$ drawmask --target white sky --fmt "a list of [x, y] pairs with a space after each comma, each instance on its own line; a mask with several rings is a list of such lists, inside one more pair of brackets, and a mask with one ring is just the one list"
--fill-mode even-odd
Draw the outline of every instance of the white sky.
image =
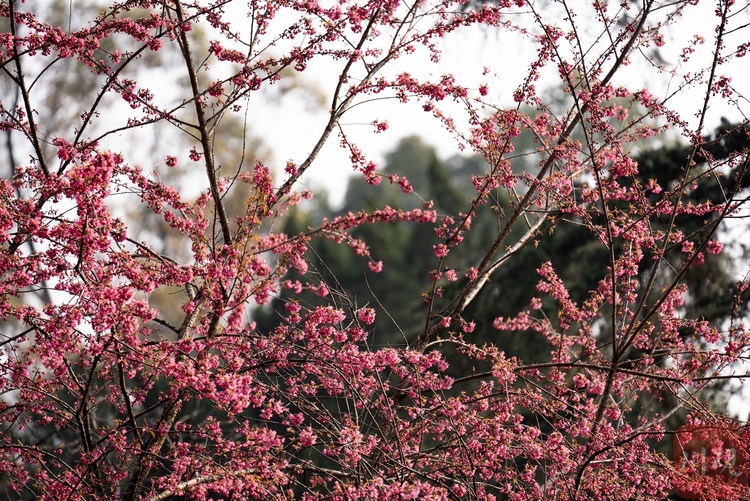
[[[511, 95], [526, 77], [528, 65], [535, 55], [535, 46], [528, 41], [496, 28], [466, 28], [450, 34], [442, 40], [443, 57], [439, 64], [431, 64], [425, 56], [396, 61], [385, 70], [394, 74], [406, 71], [413, 74], [435, 77], [445, 74], [453, 74], [459, 84], [475, 90], [480, 84], [489, 84], [493, 104], [509, 108], [516, 107]], [[372, 159], [379, 161], [405, 136], [416, 134], [435, 147], [443, 158], [459, 152], [457, 140], [417, 103], [403, 104], [392, 101], [378, 101], [360, 106], [344, 117], [347, 132]], [[264, 103], [262, 94], [251, 98], [252, 117], [251, 128], [271, 148], [277, 168], [291, 158], [299, 164], [311, 149], [328, 118], [326, 111], [311, 112], [300, 99], [287, 99], [280, 103]], [[678, 71], [693, 71], [704, 65], [710, 56], [715, 20], [713, 2], [704, 1], [690, 9], [673, 25], [664, 31], [666, 44], [660, 51], [668, 66], [676, 62], [679, 51], [694, 34], [702, 34], [707, 43], [697, 47], [693, 62]], [[352, 175], [347, 153], [339, 147], [337, 138], [332, 136], [310, 172], [303, 180], [311, 188], [327, 188], [334, 205], [342, 201], [348, 178]], [[665, 97], [675, 90], [678, 79], [657, 71], [646, 63], [646, 58], [636, 54], [632, 57], [634, 64], [627, 68], [616, 78], [615, 82], [636, 91], [646, 86], [656, 97]], [[323, 92], [329, 98], [343, 63], [312, 65], [301, 75], [303, 81]], [[670, 107], [676, 110], [693, 125], [697, 124], [695, 116], [701, 107], [705, 87], [698, 87], [681, 93], [670, 101]], [[733, 86], [744, 95], [750, 95], [750, 73], [742, 67], [749, 59], [739, 59], [721, 67], [719, 73], [731, 75]], [[735, 106], [714, 99], [708, 112], [706, 133], [717, 126], [722, 115], [739, 122], [743, 118]], [[389, 131], [375, 135], [370, 124], [375, 118], [389, 121]], [[541, 89], [558, 84], [556, 76], [548, 73], [537, 86]], [[456, 111], [459, 123], [461, 110], [445, 101], [440, 106]], [[740, 14], [732, 26], [744, 24], [750, 16]], [[741, 31], [728, 38], [734, 44], [745, 32]], [[482, 75], [484, 65], [493, 70], [487, 77]], [[747, 112], [747, 102], [740, 102]]]
[[[408, 60], [399, 60], [388, 66], [387, 71], [392, 74], [407, 72], [436, 79], [445, 74], [455, 74], [459, 83], [475, 89], [482, 83], [492, 83], [491, 92], [501, 102], [513, 106], [512, 93], [520, 79], [482, 79], [483, 65], [494, 66], [494, 60], [502, 59], [502, 65], [507, 72], [520, 76], [527, 72], [518, 55], [522, 52], [519, 46], [511, 50], [504, 49], [503, 35], [496, 31], [464, 31], [449, 35], [443, 41], [444, 58], [439, 64], [423, 64], [425, 60], [415, 57]], [[386, 153], [394, 148], [399, 139], [411, 135], [418, 135], [437, 149], [442, 158], [459, 152], [457, 140], [430, 114], [423, 111], [420, 103], [415, 102], [403, 104], [393, 100], [379, 100], [358, 106], [344, 116], [342, 123], [349, 138], [357, 143], [372, 159], [381, 163]], [[263, 103], [263, 95], [253, 96], [250, 103], [254, 117], [253, 123], [262, 124], [262, 132], [253, 126], [253, 132], [260, 135], [271, 150], [277, 165], [283, 166], [289, 158], [300, 164], [311, 150], [328, 119], [327, 110], [311, 111], [299, 97], [285, 100], [281, 103]], [[338, 136], [332, 135], [309, 174], [302, 179], [311, 188], [325, 188], [329, 193], [331, 202], [335, 205], [342, 201], [348, 180], [353, 174], [347, 152], [339, 146]], [[342, 64], [311, 65], [302, 76], [303, 81], [324, 93], [328, 103]], [[374, 119], [389, 121], [389, 130], [375, 135], [371, 124]], [[447, 100], [439, 104], [462, 112]]]

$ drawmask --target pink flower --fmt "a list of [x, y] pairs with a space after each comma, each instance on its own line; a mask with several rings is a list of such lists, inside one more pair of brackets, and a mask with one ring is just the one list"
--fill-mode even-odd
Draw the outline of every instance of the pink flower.
[[376, 316], [375, 310], [369, 307], [365, 307], [357, 311], [357, 318], [362, 322], [368, 325], [372, 324], [375, 320]]
[[414, 190], [408, 180], [404, 177], [402, 177], [398, 182], [403, 192], [407, 194], [412, 192]]
[[376, 133], [380, 133], [386, 131], [388, 128], [388, 123], [387, 121], [383, 121], [373, 120], [372, 124], [376, 129]]
[[208, 93], [213, 97], [218, 97], [222, 95], [224, 91], [222, 82], [221, 81], [217, 81], [208, 88]]
[[368, 265], [371, 271], [375, 273], [379, 273], [382, 271], [383, 267], [383, 261], [379, 261], [375, 263], [369, 261]]
[[710, 240], [707, 244], [707, 250], [709, 254], [718, 254], [722, 251], [724, 246], [723, 243], [714, 240]]
[[163, 43], [161, 39], [155, 38], [153, 38], [153, 39], [149, 41], [148, 46], [150, 50], [154, 51], [158, 51], [163, 47]]
[[449, 251], [448, 247], [444, 244], [438, 244], [437, 246], [433, 246], [433, 247], [435, 254], [438, 258], [442, 258], [448, 255]]
[[301, 411], [300, 413], [294, 414], [290, 414], [288, 419], [291, 425], [295, 426], [299, 426], [304, 420], [304, 415]]
[[178, 164], [178, 160], [176, 156], [169, 155], [165, 157], [166, 166], [171, 167], [176, 167]]
[[299, 440], [300, 444], [304, 447], [310, 447], [316, 443], [317, 437], [313, 431], [311, 426], [309, 426], [301, 432], [300, 431]]

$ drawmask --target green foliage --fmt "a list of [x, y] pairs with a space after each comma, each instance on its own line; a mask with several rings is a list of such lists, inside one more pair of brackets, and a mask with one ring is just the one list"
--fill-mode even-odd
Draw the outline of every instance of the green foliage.
[[[536, 291], [540, 264], [550, 261], [565, 283], [572, 299], [580, 304], [605, 276], [610, 256], [590, 229], [564, 214], [551, 215], [542, 235], [496, 271], [463, 315], [466, 321], [476, 321], [476, 329], [463, 337], [476, 346], [492, 344], [527, 364], [543, 362], [549, 358], [550, 343], [535, 331], [497, 331], [492, 324], [497, 317], [510, 317], [528, 308], [534, 296], [543, 297], [543, 312], [557, 325], [557, 304]], [[374, 280], [364, 261], [349, 250], [324, 239], [314, 242], [308, 258], [323, 280], [333, 285], [345, 296], [356, 298], [356, 307], [377, 303], [387, 312], [390, 318], [381, 315], [372, 339], [375, 345], [402, 345], [415, 339], [425, 327], [426, 305], [413, 299], [432, 285], [429, 277], [433, 246], [439, 243], [430, 225], [407, 224], [393, 225], [382, 224], [357, 228], [355, 236], [367, 242], [374, 258], [387, 264], [380, 277]], [[431, 199], [439, 215], [454, 215], [467, 210], [467, 201], [472, 195], [471, 175], [482, 174], [487, 167], [481, 157], [454, 157], [446, 163], [437, 158], [434, 150], [415, 137], [403, 139], [387, 158], [385, 173], [406, 172], [416, 191], [426, 199]], [[689, 268], [682, 278], [689, 291], [684, 308], [686, 316], [702, 317], [718, 327], [733, 315], [746, 312], [733, 309], [737, 294], [731, 257], [726, 250], [716, 255], [706, 253], [704, 265]], [[494, 206], [479, 206], [466, 242], [449, 253], [447, 263], [477, 263], [502, 226], [503, 212], [510, 204], [509, 194], [496, 193]], [[652, 180], [666, 188], [672, 187], [682, 175], [690, 149], [681, 143], [640, 151], [636, 156], [641, 174], [632, 181], [645, 184]], [[416, 207], [419, 199], [413, 195], [405, 195], [396, 186], [384, 183], [375, 190], [376, 196], [365, 197], [365, 181], [356, 178], [350, 184], [342, 212], [374, 209], [386, 204], [405, 209]], [[709, 145], [697, 160], [704, 161], [711, 156], [721, 160], [730, 157], [747, 143], [746, 131], [739, 130], [718, 142], [705, 137]], [[749, 179], [735, 179], [734, 172], [729, 172], [710, 191], [686, 189], [684, 203], [721, 202], [721, 198], [737, 181], [747, 186]], [[676, 395], [664, 396], [657, 400], [649, 394], [634, 395], [628, 404], [635, 419], [650, 409], [672, 410], [678, 404]], [[465, 358], [453, 356], [454, 344], [444, 344], [439, 347], [451, 365], [449, 371], [457, 379], [490, 369], [477, 361], [469, 368]], [[706, 392], [703, 398], [706, 405], [721, 412], [726, 408], [726, 390], [720, 384]], [[287, 221], [286, 231], [297, 233], [312, 224], [311, 215], [297, 210]], [[677, 245], [669, 254], [673, 268], [664, 270], [658, 280], [666, 283], [673, 278], [684, 258]], [[681, 216], [681, 227], [694, 232], [703, 231], [707, 224], [701, 217]], [[664, 422], [666, 429], [676, 429], [684, 423], [687, 410], [681, 408]], [[524, 414], [524, 421], [546, 433], [550, 429], [543, 416]], [[652, 441], [651, 447], [668, 456], [672, 453], [670, 440]], [[454, 292], [468, 281], [461, 272], [459, 281], [445, 285], [447, 297], [456, 297]], [[281, 296], [272, 306], [280, 319], [286, 297]], [[624, 358], [636, 360], [645, 355], [632, 348]], [[647, 275], [650, 263], [648, 254], [641, 263], [641, 275]], [[274, 322], [266, 311], [261, 329], [269, 329]], [[715, 135], [720, 136], [732, 127], [725, 122]], [[666, 216], [654, 223], [667, 228], [668, 220]], [[320, 299], [308, 294], [311, 304]]]
[[[387, 263], [381, 275], [375, 279], [366, 262], [349, 249], [325, 239], [314, 240], [307, 257], [317, 277], [327, 283], [336, 298], [354, 298], [353, 308], [379, 304], [389, 315], [380, 315], [371, 340], [373, 344], [402, 346], [425, 328], [426, 305], [417, 299], [433, 285], [430, 277], [433, 248], [439, 241], [430, 225], [411, 224], [377, 224], [356, 229], [353, 236], [366, 242], [374, 259]], [[529, 307], [531, 299], [537, 295], [538, 269], [543, 262], [551, 261], [568, 288], [572, 299], [581, 303], [604, 277], [610, 255], [593, 234], [576, 219], [557, 213], [542, 231], [555, 234], [534, 241], [493, 274], [489, 283], [464, 313], [464, 319], [476, 321], [477, 329], [466, 337], [476, 345], [493, 344], [505, 351], [506, 355], [530, 364], [546, 359], [550, 350], [547, 341], [534, 332], [500, 332], [491, 327], [494, 318], [510, 316]], [[404, 173], [418, 194], [426, 200], [432, 200], [439, 215], [455, 215], [468, 209], [468, 200], [474, 191], [470, 176], [482, 173], [488, 168], [481, 157], [454, 157], [445, 162], [437, 157], [434, 149], [414, 136], [402, 140], [388, 157], [383, 174]], [[717, 255], [707, 254], [704, 265], [691, 268], [682, 278], [689, 288], [686, 314], [701, 316], [718, 326], [729, 318], [736, 293], [731, 258], [725, 250]], [[291, 235], [301, 232], [317, 223], [315, 217], [327, 217], [390, 205], [395, 208], [412, 209], [423, 203], [418, 196], [403, 193], [398, 186], [385, 181], [373, 189], [361, 178], [350, 181], [343, 208], [336, 213], [325, 204], [310, 212], [295, 210], [287, 217], [285, 231]], [[497, 192], [494, 206], [479, 206], [466, 242], [449, 253], [446, 263], [477, 263], [503, 223], [503, 211], [511, 204], [509, 194]], [[679, 143], [639, 152], [636, 156], [641, 172], [634, 182], [647, 183], [652, 179], [665, 188], [672, 186], [680, 177], [690, 149]], [[746, 144], [747, 136], [740, 130], [718, 142], [706, 137], [709, 146], [698, 160], [704, 160], [710, 154], [717, 158], [727, 158]], [[274, 300], [270, 310], [260, 310], [255, 313], [260, 329], [269, 330], [281, 320], [288, 295], [284, 294]], [[717, 184], [711, 193], [686, 190], [685, 203], [720, 199], [722, 191]], [[459, 279], [456, 283], [439, 282], [446, 290], [446, 297], [453, 297], [451, 291], [465, 284], [466, 269], [457, 268]], [[702, 217], [680, 216], [682, 226], [697, 231], [706, 225]], [[544, 297], [543, 310], [556, 325], [556, 303]], [[451, 370], [457, 377], [471, 374], [472, 368], [453, 366]], [[323, 300], [307, 292], [302, 299], [311, 304], [323, 304]], [[682, 257], [678, 248], [670, 252], [676, 270]], [[722, 181], [725, 190], [736, 181], [729, 172]], [[649, 256], [641, 263], [642, 273], [647, 272]], [[732, 128], [725, 122], [715, 135]], [[520, 222], [514, 230], [520, 232], [526, 229]], [[443, 348], [450, 361], [451, 348]], [[290, 277], [304, 281], [304, 277]]]

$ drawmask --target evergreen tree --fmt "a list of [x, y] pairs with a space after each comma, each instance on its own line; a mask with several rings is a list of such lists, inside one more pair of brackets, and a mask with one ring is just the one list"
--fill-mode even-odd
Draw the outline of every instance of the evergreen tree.
[[[324, 239], [314, 241], [308, 257], [311, 267], [334, 292], [356, 299], [356, 307], [379, 304], [389, 313], [390, 321], [381, 319], [375, 330], [374, 343], [386, 345], [403, 345], [423, 330], [427, 307], [414, 299], [431, 287], [429, 257], [439, 241], [430, 226], [413, 224], [380, 224], [358, 228], [353, 235], [367, 243], [372, 256], [387, 263], [381, 276], [374, 281], [365, 261], [346, 248]], [[535, 288], [540, 279], [537, 270], [544, 262], [551, 261], [568, 288], [572, 299], [580, 303], [603, 277], [610, 256], [592, 233], [574, 218], [558, 213], [554, 226], [550, 223], [544, 231], [554, 233], [554, 237], [535, 240], [494, 274], [465, 313], [466, 319], [474, 319], [479, 327], [469, 335], [473, 344], [491, 343], [525, 363], [536, 363], [549, 355], [549, 344], [535, 332], [499, 332], [492, 328], [492, 321], [527, 308], [531, 299], [540, 295]], [[482, 174], [488, 167], [481, 157], [455, 157], [446, 162], [440, 160], [433, 149], [415, 136], [402, 140], [387, 158], [384, 174], [406, 173], [416, 193], [433, 202], [438, 214], [453, 216], [468, 209], [466, 201], [475, 189], [470, 181], [472, 175]], [[718, 326], [730, 316], [736, 295], [731, 258], [725, 250], [717, 254], [706, 254], [704, 264], [690, 269], [683, 278], [690, 290], [686, 314], [701, 316]], [[390, 205], [395, 208], [412, 209], [422, 203], [416, 195], [403, 193], [397, 184], [383, 184], [367, 191], [365, 181], [358, 178], [351, 181], [341, 210], [336, 213], [326, 206], [319, 207], [319, 214], [332, 216]], [[632, 181], [646, 184], [652, 180], [660, 186], [669, 187], [679, 179], [689, 151], [687, 146], [677, 143], [639, 152], [635, 158], [639, 165], [639, 175]], [[472, 263], [496, 236], [503, 209], [510, 205], [508, 193], [497, 193], [495, 206], [480, 206], [467, 241], [448, 257], [454, 262]], [[724, 122], [714, 135], [705, 138], [706, 147], [698, 160], [726, 159], [748, 144], [747, 129]], [[273, 302], [270, 310], [257, 310], [256, 318], [262, 331], [271, 329], [281, 317], [289, 297], [284, 293]], [[313, 215], [297, 210], [287, 219], [285, 231], [296, 234], [314, 225]], [[700, 203], [706, 200], [720, 201], [721, 189], [717, 185], [712, 192], [687, 190], [685, 203]], [[680, 215], [682, 227], [698, 229], [705, 226], [704, 218]], [[748, 177], [736, 180], [734, 170], [723, 177], [722, 186], [726, 190], [734, 183], [750, 184]], [[464, 270], [458, 270], [459, 282], [444, 284], [448, 291], [465, 283]], [[675, 268], [679, 267], [680, 251], [676, 248], [670, 251]], [[470, 374], [466, 367], [455, 365], [450, 368], [457, 375]], [[303, 297], [311, 304], [323, 304], [312, 292]], [[544, 311], [554, 312], [555, 304], [545, 299]], [[642, 272], [648, 269], [648, 255], [642, 264]]]

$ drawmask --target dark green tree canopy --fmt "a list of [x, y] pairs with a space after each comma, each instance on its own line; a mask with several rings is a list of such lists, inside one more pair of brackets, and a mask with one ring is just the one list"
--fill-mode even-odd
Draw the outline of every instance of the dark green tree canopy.
[[[373, 257], [387, 263], [382, 276], [374, 281], [365, 261], [349, 250], [323, 239], [314, 241], [308, 257], [313, 268], [326, 283], [357, 301], [357, 308], [366, 304], [382, 306], [391, 319], [378, 322], [375, 339], [382, 344], [404, 344], [403, 332], [407, 337], [424, 328], [424, 304], [414, 299], [430, 288], [431, 254], [439, 241], [431, 228], [416, 224], [377, 224], [356, 229], [355, 236], [366, 242]], [[533, 241], [510, 262], [493, 274], [490, 286], [484, 288], [465, 314], [468, 319], [475, 319], [480, 327], [472, 333], [474, 342], [495, 344], [508, 354], [531, 363], [547, 355], [545, 340], [533, 333], [499, 333], [491, 327], [493, 318], [508, 316], [527, 307], [531, 299], [540, 294], [535, 290], [540, 278], [536, 270], [545, 262], [552, 262], [568, 288], [572, 299], [581, 302], [601, 279], [608, 259], [607, 251], [580, 221], [561, 213], [550, 215], [550, 225], [541, 230], [554, 235]], [[402, 140], [388, 156], [383, 171], [386, 175], [399, 173], [408, 177], [417, 195], [404, 193], [397, 184], [382, 183], [373, 189], [360, 178], [351, 179], [343, 207], [338, 212], [322, 206], [317, 209], [317, 215], [294, 210], [287, 220], [287, 230], [291, 235], [314, 225], [313, 218], [372, 209], [386, 205], [402, 209], [421, 207], [423, 200], [432, 200], [439, 214], [454, 216], [468, 208], [466, 201], [474, 191], [470, 176], [483, 174], [489, 167], [481, 157], [456, 157], [443, 161], [438, 158], [434, 149], [417, 137], [409, 137]], [[716, 254], [706, 254], [704, 265], [691, 268], [684, 276], [689, 292], [686, 314], [701, 316], [718, 326], [731, 314], [736, 293], [732, 261], [727, 251]], [[640, 173], [632, 180], [646, 185], [652, 180], [664, 187], [670, 187], [681, 178], [690, 149], [679, 142], [637, 152], [635, 157]], [[473, 230], [461, 248], [450, 256], [457, 263], [472, 263], [497, 234], [505, 210], [512, 202], [509, 193], [497, 191], [494, 205], [481, 205], [472, 224]], [[709, 159], [726, 160], [749, 144], [747, 128], [723, 122], [715, 133], [705, 138], [705, 146], [696, 158], [697, 163]], [[729, 189], [733, 183], [750, 184], [748, 176], [736, 180], [738, 166], [721, 177], [721, 185], [713, 184], [711, 189], [686, 190], [686, 203], [721, 202], [722, 189]], [[287, 296], [282, 295], [273, 302], [272, 310], [258, 310], [256, 317], [263, 329], [271, 328], [280, 317]], [[706, 226], [703, 218], [683, 215], [683, 226], [698, 231]], [[459, 280], [445, 288], [461, 284], [468, 269], [457, 269]], [[681, 257], [676, 249], [672, 252], [676, 268]], [[314, 305], [318, 300], [311, 293], [305, 299]], [[553, 311], [554, 306], [550, 301], [545, 311]]]

